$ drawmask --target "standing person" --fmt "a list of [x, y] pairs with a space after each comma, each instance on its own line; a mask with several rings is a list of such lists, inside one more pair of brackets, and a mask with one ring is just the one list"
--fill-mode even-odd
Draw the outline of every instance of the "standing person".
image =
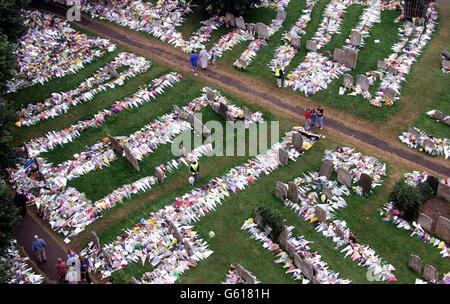
[[65, 280], [65, 277], [67, 273], [67, 269], [65, 263], [61, 260], [63, 259], [59, 258], [57, 260], [57, 264], [55, 266], [58, 276], [59, 280]]
[[277, 64], [277, 66], [275, 72], [275, 76], [277, 80], [277, 84], [279, 88], [281, 88], [282, 80], [282, 79], [284, 75], [284, 71], [282, 69], [280, 64]]
[[46, 251], [45, 253], [46, 242], [42, 239], [37, 236], [39, 235], [34, 235], [34, 240], [32, 244], [32, 251], [35, 252], [36, 252], [36, 254], [40, 263], [45, 263], [46, 261]]
[[204, 46], [202, 46], [202, 50], [200, 52], [199, 56], [200, 64], [200, 68], [204, 70], [207, 68], [208, 64], [208, 55], [207, 51], [206, 51]]
[[23, 218], [25, 217], [26, 213], [26, 203], [28, 200], [26, 196], [22, 193], [18, 192], [17, 191], [13, 201], [16, 206], [20, 209], [20, 213]]
[[197, 75], [197, 73], [195, 72], [197, 68], [198, 59], [198, 55], [196, 54], [194, 50], [191, 51], [192, 55], [190, 56], [190, 60], [193, 68], [192, 71], [193, 72], [196, 77]]
[[317, 110], [313, 109], [311, 111], [311, 128], [314, 128], [315, 124], [316, 117], [317, 117], [316, 111]]
[[309, 127], [311, 123], [311, 110], [308, 108], [305, 113], [305, 130], [308, 131], [309, 129]]
[[78, 282], [78, 277], [77, 273], [75, 269], [75, 262], [73, 262], [69, 267], [69, 268], [65, 277], [65, 280], [69, 282], [69, 284], [77, 284]]
[[319, 107], [317, 109], [318, 123], [318, 127], [321, 129], [323, 129], [323, 117], [324, 119], [323, 114], [324, 116], [323, 112], [324, 112], [323, 108], [319, 105]]
[[81, 255], [80, 260], [81, 279], [82, 281], [86, 280], [88, 284], [91, 284], [91, 280], [89, 276], [90, 268], [90, 264], [88, 259], [86, 259], [83, 255], [82, 257]]
[[180, 144], [179, 147], [179, 156], [184, 158], [185, 156], [186, 158], [186, 151], [182, 144]]
[[198, 175], [199, 171], [199, 163], [195, 160], [191, 163], [190, 168], [190, 172], [192, 177], [193, 176], [195, 180], [195, 183], [198, 183], [199, 179]]
[[211, 57], [210, 61], [213, 67], [217, 66], [216, 65], [216, 57], [215, 52], [213, 49], [211, 53]]
[[68, 250], [66, 265], [69, 266], [73, 266], [73, 267], [77, 274], [77, 280], [80, 281], [81, 281], [81, 277], [80, 262], [79, 258], [77, 254], [71, 250]]

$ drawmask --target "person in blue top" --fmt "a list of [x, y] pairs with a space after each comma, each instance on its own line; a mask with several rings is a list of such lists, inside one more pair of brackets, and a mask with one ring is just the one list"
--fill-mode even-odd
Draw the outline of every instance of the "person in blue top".
[[194, 70], [192, 70], [195, 76], [197, 76], [197, 73], [195, 72], [197, 68], [198, 59], [198, 55], [196, 54], [194, 50], [192, 50], [192, 56], [191, 54], [190, 59], [193, 69]]
[[43, 239], [39, 238], [38, 235], [34, 235], [34, 240], [32, 243], [32, 251], [36, 253], [37, 256], [40, 263], [46, 262], [46, 255], [45, 251], [46, 243]]
[[89, 274], [90, 268], [90, 264], [88, 259], [87, 259], [83, 256], [81, 256], [80, 259], [80, 263], [81, 277], [82, 281], [86, 280], [88, 284], [91, 284], [91, 280]]

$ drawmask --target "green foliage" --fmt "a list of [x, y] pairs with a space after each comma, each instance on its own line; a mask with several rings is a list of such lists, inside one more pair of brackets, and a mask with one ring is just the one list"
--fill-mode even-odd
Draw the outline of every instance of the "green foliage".
[[9, 243], [14, 236], [14, 229], [17, 222], [19, 218], [19, 210], [13, 205], [11, 196], [8, 188], [2, 180], [0, 180], [0, 256], [9, 245]]
[[273, 209], [266, 207], [262, 206], [258, 206], [257, 209], [260, 213], [262, 218], [262, 227], [265, 227], [267, 224], [272, 230], [269, 236], [274, 242], [277, 242], [279, 236], [284, 229], [285, 227], [282, 217], [281, 218], [280, 213], [277, 209]]
[[258, 0], [209, 0], [203, 1], [197, 0], [193, 1], [201, 5], [204, 5], [204, 7], [215, 12], [218, 12], [223, 14], [228, 12], [232, 13], [236, 16], [241, 16], [245, 14], [250, 8], [251, 4], [261, 2]]
[[6, 35], [9, 42], [13, 43], [17, 42], [20, 37], [25, 33], [26, 29], [26, 25], [23, 18], [21, 10], [27, 6], [30, 1], [28, 0], [0, 0], [0, 32]]
[[11, 147], [9, 142], [11, 138], [10, 133], [10, 127], [16, 119], [15, 114], [2, 98], [0, 98], [0, 171], [4, 170], [7, 168], [13, 167], [17, 162], [21, 155], [19, 151]]
[[423, 183], [419, 183], [416, 187], [416, 191], [420, 194], [422, 198], [422, 202], [425, 202], [434, 196], [434, 193], [432, 187], [426, 182], [421, 182]]
[[389, 200], [393, 202], [396, 209], [397, 209], [403, 213], [403, 218], [409, 221], [414, 220], [418, 217], [421, 206], [423, 199], [421, 192], [417, 189], [407, 184], [402, 180], [399, 180], [395, 185], [392, 191], [389, 196]]
[[432, 194], [434, 197], [437, 193], [437, 191], [440, 181], [438, 178], [430, 174], [425, 182], [426, 183], [430, 186], [433, 192], [432, 193]]
[[5, 82], [12, 77], [15, 67], [16, 58], [13, 54], [13, 50], [9, 43], [7, 36], [4, 34], [0, 34], [0, 92], [3, 92], [5, 88]]

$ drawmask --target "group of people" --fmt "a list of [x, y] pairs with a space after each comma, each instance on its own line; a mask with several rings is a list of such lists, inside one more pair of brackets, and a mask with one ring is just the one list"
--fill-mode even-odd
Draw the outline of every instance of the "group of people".
[[[324, 124], [323, 123], [324, 113], [324, 109], [319, 105], [317, 109], [310, 109], [308, 108], [305, 113], [305, 130], [307, 131], [314, 127], [318, 128], [323, 129]], [[316, 124], [316, 118], [317, 120], [317, 127]]]
[[190, 60], [192, 67], [192, 71], [196, 77], [197, 75], [196, 71], [197, 69], [198, 63], [200, 63], [200, 67], [202, 70], [206, 70], [209, 62], [215, 67], [215, 64], [216, 58], [214, 50], [212, 50], [211, 57], [209, 61], [209, 56], [204, 46], [203, 45], [202, 49], [199, 54], [196, 54], [195, 50], [192, 50], [190, 58]]

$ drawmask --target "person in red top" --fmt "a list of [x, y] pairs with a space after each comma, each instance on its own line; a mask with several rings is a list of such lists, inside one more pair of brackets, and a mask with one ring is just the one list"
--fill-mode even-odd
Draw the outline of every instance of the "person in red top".
[[305, 113], [305, 121], [306, 119], [305, 126], [305, 130], [308, 131], [309, 129], [309, 128], [311, 121], [311, 110], [309, 109], [307, 109]]
[[65, 276], [67, 272], [67, 269], [65, 263], [61, 260], [63, 259], [59, 258], [57, 260], [57, 264], [55, 266], [59, 279], [64, 281], [65, 280]]

